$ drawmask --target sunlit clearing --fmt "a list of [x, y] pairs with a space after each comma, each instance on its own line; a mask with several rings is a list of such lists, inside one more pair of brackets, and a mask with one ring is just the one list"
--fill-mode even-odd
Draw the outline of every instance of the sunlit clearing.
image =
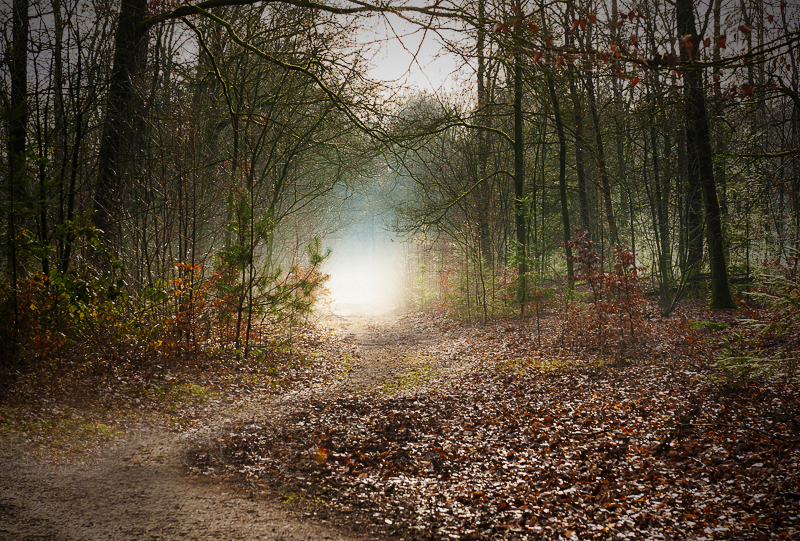
[[325, 272], [331, 276], [327, 285], [331, 295], [331, 308], [334, 313], [345, 316], [384, 313], [395, 309], [400, 301], [402, 290], [401, 278], [402, 260], [402, 249], [400, 243], [393, 241], [387, 233], [381, 230], [372, 223], [359, 225], [343, 233], [341, 240], [331, 244], [332, 253], [325, 265]]

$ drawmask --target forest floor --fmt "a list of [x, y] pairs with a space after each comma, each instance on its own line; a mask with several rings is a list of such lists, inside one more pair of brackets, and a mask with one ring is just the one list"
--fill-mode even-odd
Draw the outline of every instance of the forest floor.
[[485, 324], [458, 324], [433, 314], [333, 318], [295, 336], [296, 348], [283, 356], [244, 365], [216, 365], [206, 358], [187, 372], [186, 362], [156, 371], [141, 364], [122, 370], [97, 368], [114, 357], [107, 352], [82, 372], [72, 363], [0, 388], [0, 540], [51, 539], [55, 541], [190, 539], [268, 540], [465, 539], [790, 539], [800, 536], [800, 386], [796, 379], [774, 378], [734, 385], [719, 382], [712, 357], [737, 325], [737, 312], [715, 313], [686, 308], [642, 333], [630, 355], [565, 345], [556, 316], [537, 322], [501, 321]]

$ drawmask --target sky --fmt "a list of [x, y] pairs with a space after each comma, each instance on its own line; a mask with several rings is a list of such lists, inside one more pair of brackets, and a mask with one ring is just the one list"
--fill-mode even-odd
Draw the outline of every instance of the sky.
[[427, 91], [450, 91], [458, 84], [456, 71], [459, 64], [456, 59], [443, 50], [439, 37], [435, 32], [423, 30], [418, 26], [399, 18], [385, 19], [375, 17], [371, 32], [365, 29], [360, 39], [374, 44], [376, 50], [372, 59], [374, 66], [370, 73], [372, 78], [383, 81], [396, 81], [401, 84]]

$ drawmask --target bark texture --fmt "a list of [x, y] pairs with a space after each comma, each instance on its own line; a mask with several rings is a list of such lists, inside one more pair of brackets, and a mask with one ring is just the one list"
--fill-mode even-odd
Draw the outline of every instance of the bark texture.
[[685, 42], [681, 53], [684, 79], [684, 97], [686, 124], [686, 141], [690, 179], [696, 179], [702, 192], [706, 223], [706, 237], [711, 275], [711, 293], [710, 308], [715, 309], [736, 308], [730, 289], [725, 259], [724, 240], [719, 202], [716, 190], [713, 166], [713, 158], [703, 85], [702, 70], [693, 64], [692, 52], [700, 42], [695, 25], [693, 0], [676, 0], [676, 14], [678, 33], [682, 36], [691, 36], [691, 42]]

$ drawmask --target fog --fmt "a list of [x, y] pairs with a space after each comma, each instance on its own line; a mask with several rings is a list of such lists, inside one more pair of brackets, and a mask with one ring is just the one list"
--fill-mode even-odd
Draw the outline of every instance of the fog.
[[386, 230], [380, 217], [373, 214], [359, 217], [348, 227], [332, 238], [329, 246], [333, 251], [325, 263], [325, 272], [331, 276], [328, 285], [330, 292], [331, 309], [334, 313], [345, 316], [386, 313], [398, 307], [402, 300], [403, 286], [403, 250], [402, 243], [392, 237], [391, 233]]

